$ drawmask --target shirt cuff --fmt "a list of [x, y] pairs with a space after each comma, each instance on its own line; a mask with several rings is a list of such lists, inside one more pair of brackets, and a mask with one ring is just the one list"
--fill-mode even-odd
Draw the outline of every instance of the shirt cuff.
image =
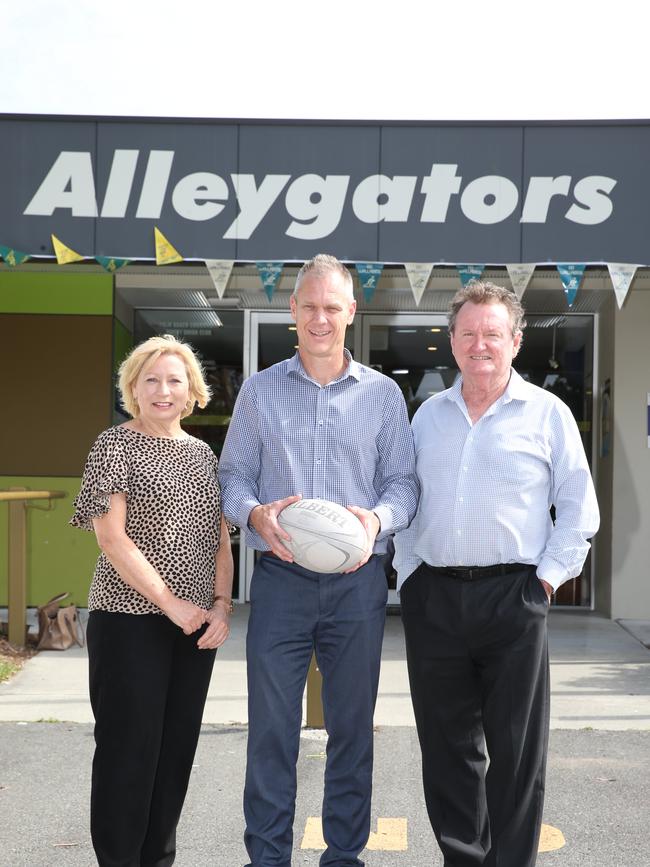
[[377, 505], [372, 510], [376, 515], [380, 522], [380, 530], [377, 536], [377, 540], [382, 540], [393, 533], [393, 517], [391, 508], [386, 505]]
[[261, 505], [257, 500], [250, 499], [243, 502], [240, 508], [238, 518], [239, 527], [245, 530], [250, 530], [254, 529], [249, 525], [249, 520], [251, 512], [256, 506]]
[[571, 577], [568, 573], [567, 569], [556, 561], [549, 557], [543, 557], [537, 569], [537, 577], [552, 586], [554, 592]]

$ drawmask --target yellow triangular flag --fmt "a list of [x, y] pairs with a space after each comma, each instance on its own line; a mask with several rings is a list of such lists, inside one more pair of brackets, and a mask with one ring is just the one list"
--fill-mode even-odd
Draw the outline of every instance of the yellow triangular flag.
[[163, 265], [171, 264], [183, 261], [183, 257], [178, 252], [158, 229], [154, 228], [156, 255], [156, 265]]
[[62, 243], [56, 236], [52, 234], [51, 238], [58, 264], [63, 265], [78, 261], [82, 261], [85, 257], [77, 253]]

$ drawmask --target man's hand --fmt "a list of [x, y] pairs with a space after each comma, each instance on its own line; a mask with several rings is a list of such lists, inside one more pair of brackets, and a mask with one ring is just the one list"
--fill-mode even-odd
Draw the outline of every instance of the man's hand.
[[549, 583], [542, 579], [538, 579], [541, 583], [544, 588], [545, 592], [546, 592], [549, 603], [550, 603], [553, 592], [553, 587]]
[[278, 558], [287, 562], [293, 562], [293, 557], [289, 549], [283, 544], [282, 540], [288, 541], [290, 537], [278, 523], [277, 518], [280, 512], [289, 505], [301, 499], [301, 495], [292, 495], [292, 496], [266, 504], [257, 506], [252, 510], [249, 516], [249, 524], [270, 547], [270, 549]]
[[365, 555], [359, 563], [352, 569], [346, 571], [346, 573], [355, 571], [367, 563], [373, 551], [375, 540], [380, 530], [380, 524], [379, 519], [374, 512], [361, 507], [353, 506], [347, 506], [347, 509], [353, 513], [361, 522], [365, 529], [368, 541], [368, 546], [366, 550]]

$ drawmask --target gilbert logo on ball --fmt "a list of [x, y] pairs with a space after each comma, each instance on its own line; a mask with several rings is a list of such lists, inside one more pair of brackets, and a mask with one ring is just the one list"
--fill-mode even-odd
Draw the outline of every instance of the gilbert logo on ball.
[[367, 545], [367, 536], [363, 525], [355, 515], [343, 506], [330, 501], [319, 499], [303, 499], [288, 506], [279, 513], [278, 522], [291, 538], [286, 545], [292, 553], [296, 563], [304, 568], [323, 573], [342, 572], [355, 567], [364, 557]]

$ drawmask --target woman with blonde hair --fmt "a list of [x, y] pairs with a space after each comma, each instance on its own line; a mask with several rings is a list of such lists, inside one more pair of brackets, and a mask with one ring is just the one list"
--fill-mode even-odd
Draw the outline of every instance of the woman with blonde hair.
[[175, 861], [176, 829], [187, 789], [215, 654], [229, 635], [233, 566], [228, 531], [222, 512], [216, 457], [205, 443], [183, 432], [181, 419], [207, 404], [210, 395], [200, 363], [189, 346], [166, 334], [138, 345], [119, 367], [121, 402], [132, 418], [101, 433], [90, 450], [71, 525], [95, 532], [101, 550], [89, 594], [88, 646], [91, 702], [95, 718], [95, 752], [92, 771], [91, 832], [99, 867], [166, 867]]

